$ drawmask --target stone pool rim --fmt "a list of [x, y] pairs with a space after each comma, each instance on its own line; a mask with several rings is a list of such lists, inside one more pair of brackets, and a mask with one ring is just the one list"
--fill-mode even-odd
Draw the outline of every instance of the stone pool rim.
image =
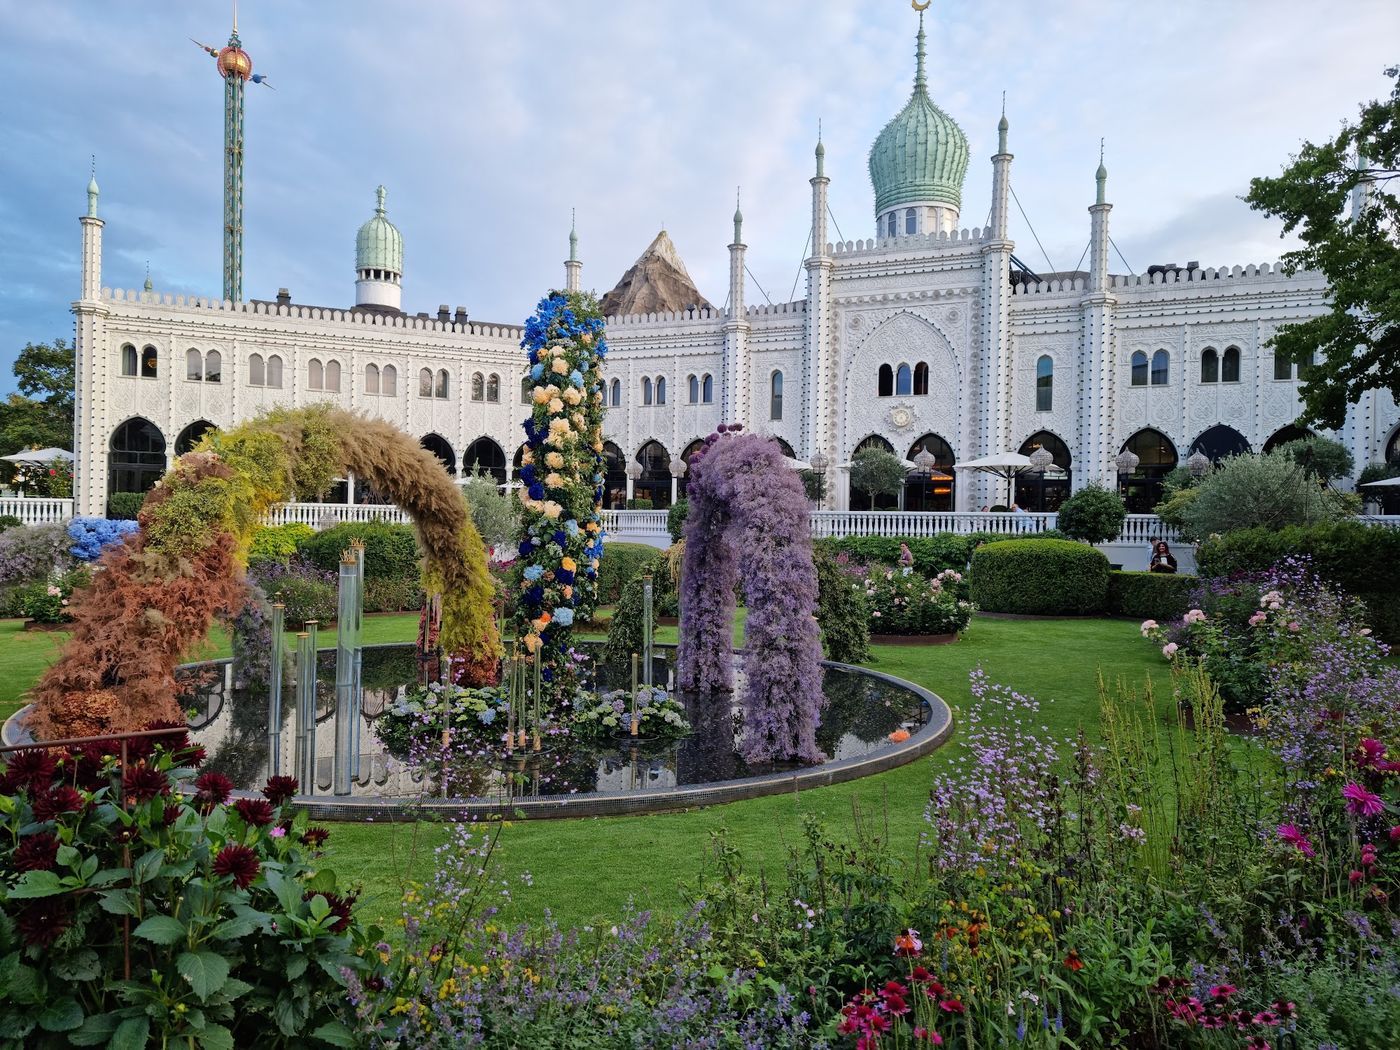
[[[627, 815], [687, 810], [846, 783], [906, 765], [933, 752], [950, 738], [956, 726], [951, 708], [938, 694], [913, 682], [863, 666], [823, 660], [821, 666], [866, 676], [910, 691], [928, 708], [928, 721], [912, 731], [909, 739], [868, 754], [786, 771], [644, 792], [593, 792], [508, 800], [412, 798], [400, 796], [361, 799], [321, 795], [297, 795], [290, 801], [313, 820], [369, 823], [410, 819], [556, 819]], [[27, 704], [5, 721], [0, 735], [6, 744], [23, 743], [19, 721], [30, 708]], [[258, 796], [256, 792], [234, 792], [235, 797]], [[190, 667], [222, 662], [216, 660], [184, 665]], [[673, 644], [657, 644], [656, 649], [673, 649]]]

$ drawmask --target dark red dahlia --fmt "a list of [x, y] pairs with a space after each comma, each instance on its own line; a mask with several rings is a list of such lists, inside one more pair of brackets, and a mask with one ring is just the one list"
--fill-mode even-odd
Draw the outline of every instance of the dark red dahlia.
[[256, 852], [250, 847], [240, 844], [223, 847], [215, 857], [212, 868], [215, 875], [231, 877], [238, 888], [242, 889], [247, 888], [256, 877], [260, 869], [260, 864]]
[[206, 771], [198, 776], [193, 783], [196, 789], [195, 801], [202, 812], [207, 812], [215, 806], [226, 803], [233, 788], [232, 781], [224, 774], [214, 771]]
[[58, 939], [69, 926], [69, 913], [62, 897], [48, 897], [35, 900], [20, 911], [17, 920], [19, 933], [26, 944], [33, 947], [48, 948]]
[[273, 822], [275, 814], [271, 804], [264, 799], [246, 798], [240, 798], [234, 804], [234, 808], [241, 818], [250, 826], [264, 826]]
[[270, 777], [262, 790], [262, 794], [275, 806], [280, 806], [296, 794], [299, 788], [299, 784], [296, 778], [282, 775]]
[[74, 779], [77, 786], [85, 790], [94, 791], [110, 785], [110, 775], [105, 767], [108, 758], [120, 756], [119, 745], [109, 741], [86, 744], [70, 752]]
[[358, 898], [359, 893], [349, 893], [342, 896], [333, 892], [319, 891], [306, 891], [303, 896], [303, 900], [308, 901], [318, 895], [324, 897], [330, 909], [330, 914], [337, 917], [329, 928], [333, 933], [342, 933], [348, 928], [351, 922], [351, 912]]
[[71, 786], [64, 784], [39, 793], [34, 796], [32, 804], [34, 819], [40, 822], [51, 820], [63, 813], [79, 811], [85, 806], [82, 795]]
[[11, 753], [5, 771], [2, 788], [8, 793], [20, 788], [27, 788], [32, 792], [43, 789], [51, 783], [57, 769], [57, 756], [49, 750], [40, 748], [33, 748]]
[[[173, 754], [186, 749], [192, 746], [187, 732], [163, 734], [149, 739], [153, 741], [155, 746]], [[150, 722], [145, 726], [145, 730], [152, 731], [175, 729], [187, 730], [186, 723], [167, 720], [155, 720]]]
[[123, 797], [137, 803], [145, 802], [156, 797], [170, 792], [170, 783], [166, 774], [143, 763], [127, 767], [123, 777], [122, 786]]
[[329, 838], [330, 832], [328, 828], [312, 826], [306, 829], [301, 836], [302, 842], [313, 849], [321, 849]]
[[58, 837], [48, 832], [42, 832], [21, 839], [13, 855], [13, 865], [16, 871], [45, 871], [52, 870], [56, 862], [56, 855], [59, 845]]

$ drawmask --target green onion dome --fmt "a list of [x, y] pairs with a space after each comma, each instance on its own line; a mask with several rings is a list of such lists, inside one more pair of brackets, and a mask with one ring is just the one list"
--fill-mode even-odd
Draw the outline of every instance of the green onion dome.
[[883, 129], [870, 150], [869, 166], [876, 197], [875, 211], [878, 216], [899, 205], [919, 202], [947, 204], [960, 209], [961, 191], [969, 161], [967, 138], [955, 121], [930, 100], [925, 77], [925, 37], [921, 19], [917, 40], [917, 66], [913, 93], [904, 108]]
[[385, 216], [385, 205], [386, 189], [382, 185], [377, 188], [377, 207], [374, 215], [359, 228], [356, 240], [356, 271], [377, 270], [388, 271], [401, 277], [403, 270], [403, 252], [402, 237], [399, 231]]

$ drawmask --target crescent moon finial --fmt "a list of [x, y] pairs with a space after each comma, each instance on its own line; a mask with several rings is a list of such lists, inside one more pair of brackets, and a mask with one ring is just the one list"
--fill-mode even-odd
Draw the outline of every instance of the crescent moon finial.
[[914, 11], [923, 12], [931, 5], [932, 0], [925, 0], [922, 4], [917, 1], [919, 0], [911, 0], [911, 5]]

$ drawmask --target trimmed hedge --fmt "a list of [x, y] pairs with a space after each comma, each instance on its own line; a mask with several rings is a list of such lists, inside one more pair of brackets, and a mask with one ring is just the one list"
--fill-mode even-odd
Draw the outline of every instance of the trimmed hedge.
[[1292, 526], [1277, 530], [1260, 527], [1232, 532], [1201, 544], [1197, 556], [1199, 574], [1203, 577], [1228, 577], [1236, 573], [1263, 571], [1289, 555], [1306, 555], [1319, 575], [1367, 605], [1372, 628], [1379, 637], [1392, 644], [1400, 644], [1400, 542], [1400, 530], [1367, 525], [1353, 520], [1310, 526]]
[[110, 495], [107, 502], [107, 518], [115, 520], [133, 520], [137, 518], [146, 497], [146, 493], [117, 492]]
[[973, 555], [970, 582], [972, 600], [979, 609], [991, 612], [1032, 615], [1085, 615], [1100, 612], [1104, 607], [1109, 584], [1109, 561], [1103, 554], [1087, 544], [1055, 539], [1000, 540], [980, 546]]
[[1156, 619], [1163, 622], [1179, 619], [1190, 607], [1190, 596], [1199, 583], [1198, 577], [1189, 575], [1128, 571], [1111, 571], [1109, 581], [1105, 611], [1108, 615], [1129, 617], [1136, 619]]
[[617, 603], [627, 582], [649, 567], [654, 571], [661, 556], [660, 550], [646, 544], [606, 541], [598, 570], [598, 605], [608, 605]]
[[[855, 560], [868, 563], [875, 562], [890, 566], [898, 564], [901, 543], [907, 544], [914, 557], [914, 570], [931, 578], [948, 569], [964, 572], [974, 551], [986, 543], [1003, 541], [1009, 538], [1005, 534], [982, 532], [968, 534], [940, 533], [930, 537], [900, 537], [860, 536], [817, 540], [816, 546], [833, 554], [845, 553]], [[1064, 534], [1054, 529], [1033, 534], [1036, 539], [1065, 539]]]
[[378, 522], [363, 523], [344, 523], [315, 534], [298, 544], [299, 552], [323, 571], [338, 572], [341, 555], [353, 539], [361, 539], [365, 545], [365, 579], [418, 580], [420, 575], [420, 553], [412, 526]]

